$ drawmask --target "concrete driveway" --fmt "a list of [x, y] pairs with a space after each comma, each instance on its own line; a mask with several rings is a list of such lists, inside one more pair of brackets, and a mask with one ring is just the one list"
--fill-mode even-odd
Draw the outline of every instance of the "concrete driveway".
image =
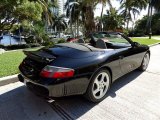
[[47, 102], [37, 97], [26, 89], [26, 88], [23, 84], [19, 82], [0, 87], [0, 120], [52, 120], [70, 120], [74, 119], [95, 120], [153, 120], [160, 120], [160, 61], [160, 44], [151, 48], [151, 60], [148, 68], [146, 72], [142, 72], [136, 71], [132, 72], [118, 80], [113, 84], [108, 94], [107, 98], [98, 104], [94, 104], [87, 101], [81, 96], [75, 96], [62, 98], [58, 100]]

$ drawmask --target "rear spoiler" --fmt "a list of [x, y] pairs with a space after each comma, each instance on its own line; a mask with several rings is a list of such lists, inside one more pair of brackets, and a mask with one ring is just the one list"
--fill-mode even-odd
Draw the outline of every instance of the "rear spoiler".
[[24, 51], [26, 50], [23, 51], [25, 55], [31, 59], [44, 63], [48, 63], [54, 60], [56, 57], [46, 52], [42, 51]]

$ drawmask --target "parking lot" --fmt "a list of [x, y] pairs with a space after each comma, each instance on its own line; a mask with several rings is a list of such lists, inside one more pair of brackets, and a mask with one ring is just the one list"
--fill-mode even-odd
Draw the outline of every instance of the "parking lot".
[[106, 99], [101, 102], [97, 104], [91, 103], [86, 100], [80, 96], [75, 96], [62, 98], [57, 100], [48, 102], [36, 96], [26, 89], [26, 88], [22, 83], [18, 82], [10, 84], [0, 87], [0, 120], [62, 120], [82, 119], [87, 120], [160, 120], [160, 54], [159, 49], [160, 51], [160, 45], [156, 45], [158, 46], [151, 47], [151, 58], [150, 63], [148, 69], [144, 72], [134, 71], [117, 80], [112, 86], [110, 90]]

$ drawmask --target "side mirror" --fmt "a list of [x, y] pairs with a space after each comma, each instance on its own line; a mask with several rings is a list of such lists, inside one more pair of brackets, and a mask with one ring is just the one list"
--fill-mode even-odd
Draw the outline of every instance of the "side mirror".
[[137, 42], [133, 42], [132, 45], [132, 47], [138, 47], [140, 44]]

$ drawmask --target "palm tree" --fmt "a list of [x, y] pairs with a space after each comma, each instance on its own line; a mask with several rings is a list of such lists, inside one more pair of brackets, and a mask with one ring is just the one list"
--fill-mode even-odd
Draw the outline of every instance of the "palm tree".
[[148, 14], [147, 27], [147, 31], [149, 34], [149, 39], [151, 39], [152, 32], [151, 23], [152, 25], [152, 20], [153, 6], [155, 8], [156, 12], [160, 12], [160, 0], [149, 0]]
[[[106, 2], [111, 6], [110, 0], [80, 0], [82, 1], [76, 0], [67, 0], [66, 5], [65, 5], [68, 10], [67, 11], [68, 13], [67, 13], [70, 19], [70, 27], [73, 28], [71, 27], [74, 19], [78, 20], [79, 20], [80, 17], [84, 27], [85, 35], [89, 34], [91, 32], [96, 30], [94, 19], [94, 10], [95, 6], [99, 3], [102, 3], [102, 6], [101, 19], [103, 14], [103, 9], [106, 3]], [[69, 12], [71, 14], [68, 14]], [[78, 22], [77, 22], [75, 23], [80, 23]], [[79, 26], [79, 24], [76, 25]], [[71, 19], [72, 17], [73, 19]], [[75, 13], [77, 14], [74, 14]]]
[[132, 17], [132, 13], [134, 17], [135, 20], [135, 15], [138, 14], [140, 14], [140, 10], [143, 10], [141, 9], [146, 8], [147, 4], [147, 0], [133, 0], [135, 1], [129, 0], [124, 0], [126, 1], [121, 0], [122, 5], [120, 7], [121, 13], [124, 17], [124, 19], [127, 23], [127, 30], [129, 26], [129, 21], [133, 19]]
[[57, 29], [58, 33], [59, 33], [59, 37], [60, 37], [60, 33], [67, 28], [67, 23], [65, 19], [65, 16], [63, 15], [59, 16], [55, 16], [54, 19], [54, 23], [52, 27]]
[[[79, 19], [80, 17], [83, 24], [84, 28], [83, 26], [84, 30], [82, 30], [86, 32], [84, 33], [87, 34], [93, 31], [95, 31], [94, 15], [94, 10], [95, 6], [97, 3], [97, 1], [93, 0], [80, 0], [82, 1], [76, 0], [67, 0], [66, 5], [66, 6], [70, 9], [66, 11], [71, 13], [70, 16], [70, 28], [72, 25], [72, 20], [76, 19], [77, 20], [78, 20], [76, 23], [78, 23], [77, 26], [79, 26], [79, 22]], [[73, 14], [76, 12], [77, 15]], [[74, 19], [71, 19], [72, 18]]]
[[124, 25], [123, 17], [122, 16], [118, 14], [118, 10], [117, 10], [114, 8], [110, 8], [110, 10], [107, 10], [107, 14], [105, 15], [103, 15], [103, 20], [104, 28], [106, 31], [111, 30], [115, 31], [115, 30], [123, 28], [122, 27], [122, 25]]
[[41, 4], [43, 11], [43, 16], [44, 20], [47, 25], [48, 26], [52, 24], [53, 24], [53, 16], [54, 18], [53, 13], [51, 13], [50, 9], [51, 5], [52, 7], [56, 7], [57, 1], [58, 0], [28, 0], [30, 1], [39, 2], [37, 3]]
[[158, 13], [160, 10], [160, 0], [151, 0], [151, 4], [156, 10]]
[[72, 34], [73, 37], [74, 35], [72, 26], [74, 22], [77, 29], [77, 37], [79, 34], [79, 22], [81, 11], [81, 3], [77, 2], [75, 1], [77, 0], [72, 1], [74, 0], [67, 0], [66, 5], [65, 3], [66, 13], [66, 17], [68, 17], [69, 18], [70, 30]]
[[101, 31], [103, 31], [103, 23], [102, 18], [103, 20], [103, 14], [104, 8], [106, 5], [107, 2], [111, 9], [112, 8], [113, 8], [110, 0], [97, 0], [97, 2], [102, 4], [101, 17], [100, 21], [101, 27]]

